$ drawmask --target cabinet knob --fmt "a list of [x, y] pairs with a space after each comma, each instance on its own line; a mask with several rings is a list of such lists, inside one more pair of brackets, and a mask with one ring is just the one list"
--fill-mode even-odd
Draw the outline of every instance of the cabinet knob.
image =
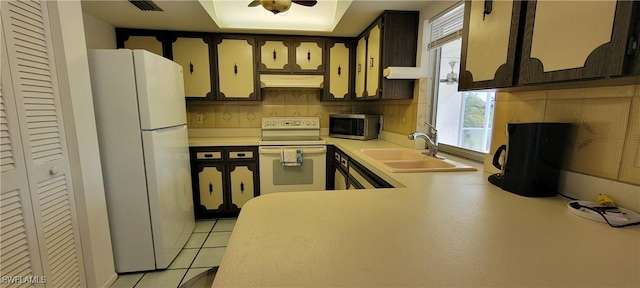
[[374, 59], [372, 56], [370, 59], [370, 68], [373, 68], [374, 66]]
[[209, 186], [209, 192], [211, 196], [213, 192], [213, 185], [210, 181]]
[[337, 69], [337, 72], [338, 76], [341, 76], [341, 66], [339, 65]]
[[238, 67], [236, 63], [234, 63], [234, 75], [236, 75], [237, 77], [238, 71]]
[[49, 175], [54, 176], [58, 174], [59, 172], [59, 168], [55, 166], [49, 168]]
[[242, 195], [244, 192], [244, 184], [242, 181], [240, 184], [240, 189]]
[[275, 48], [273, 51], [273, 60], [275, 61], [277, 58], [277, 54]]
[[310, 50], [308, 50], [307, 55], [307, 60], [310, 61], [311, 59], [311, 54]]
[[191, 61], [189, 65], [190, 74], [193, 74], [194, 70], [194, 66]]

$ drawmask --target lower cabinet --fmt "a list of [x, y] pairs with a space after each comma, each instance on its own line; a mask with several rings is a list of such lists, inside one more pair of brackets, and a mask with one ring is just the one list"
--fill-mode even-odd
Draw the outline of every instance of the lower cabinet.
[[336, 170], [335, 168], [334, 179], [334, 190], [343, 190], [347, 189], [347, 177], [348, 177], [346, 173], [343, 169], [337, 168]]
[[224, 210], [223, 181], [223, 174], [224, 166], [223, 164], [213, 165], [207, 163], [197, 164], [194, 172], [197, 173], [198, 190], [194, 188], [194, 197], [195, 199], [196, 190], [198, 195], [194, 206], [197, 214], [202, 210], [208, 211], [217, 210]]
[[231, 196], [231, 205], [233, 209], [240, 209], [248, 201], [259, 195], [258, 190], [257, 182], [255, 179], [260, 176], [257, 172], [258, 167], [257, 163], [234, 163], [232, 164], [228, 164], [229, 176], [229, 181], [230, 183], [229, 188]]
[[368, 189], [383, 188], [393, 188], [393, 186], [369, 170], [337, 148], [334, 149], [334, 163], [333, 167], [334, 183], [334, 190]]
[[197, 219], [208, 218], [237, 216], [243, 205], [248, 201], [259, 195], [259, 178], [257, 158], [257, 147], [230, 146], [232, 147], [191, 147], [191, 154], [195, 215]]

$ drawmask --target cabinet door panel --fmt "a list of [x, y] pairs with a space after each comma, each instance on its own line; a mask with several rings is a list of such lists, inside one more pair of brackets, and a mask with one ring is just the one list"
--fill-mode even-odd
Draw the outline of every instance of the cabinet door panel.
[[334, 186], [334, 190], [346, 190], [347, 188], [347, 181], [346, 174], [341, 170], [337, 168], [336, 167], [334, 174], [335, 179]]
[[183, 67], [183, 71], [185, 92], [185, 96], [190, 97], [206, 97], [211, 91], [211, 80], [209, 52], [209, 47], [203, 38], [178, 38], [173, 44], [173, 61], [179, 64]]
[[366, 39], [363, 37], [358, 40], [356, 50], [356, 74], [355, 95], [356, 99], [360, 99], [364, 97], [366, 76], [366, 69], [367, 65], [366, 61], [367, 57], [366, 52], [367, 47], [366, 44]]
[[283, 41], [265, 41], [263, 46], [260, 47], [261, 63], [261, 70], [285, 70], [288, 68], [289, 58], [289, 52], [288, 45]]
[[163, 57], [163, 51], [161, 42], [157, 40], [155, 36], [130, 36], [124, 43], [124, 48], [131, 49], [143, 49], [156, 54]]
[[220, 96], [224, 99], [234, 98], [235, 99], [246, 99], [255, 98], [256, 94], [254, 84], [254, 64], [253, 45], [248, 40], [240, 39], [223, 39], [217, 46], [219, 86], [219, 90]]
[[295, 62], [297, 65], [295, 70], [304, 71], [312, 71], [319, 72], [323, 71], [323, 42], [317, 42], [300, 42], [296, 48]]
[[380, 26], [375, 26], [370, 30], [369, 37], [367, 43], [367, 57], [366, 62], [367, 68], [366, 83], [366, 87], [367, 97], [378, 97], [378, 92], [380, 77], [380, 67], [381, 63], [380, 54]]
[[[545, 72], [576, 68], [580, 68], [584, 66], [588, 56], [599, 46], [611, 41], [616, 5], [616, 1], [591, 1], [583, 3], [556, 1], [537, 1], [531, 48], [531, 58], [539, 59]], [[588, 37], [576, 37], [578, 33]]]
[[230, 173], [231, 201], [237, 208], [241, 208], [247, 202], [255, 197], [255, 184], [254, 180], [255, 172], [254, 172], [257, 165], [253, 164], [244, 164], [242, 165], [235, 165], [230, 168]]
[[329, 58], [330, 56], [329, 65], [329, 92], [332, 96], [333, 99], [343, 99], [347, 97], [349, 92], [349, 74], [350, 76], [349, 58], [350, 50], [345, 43], [335, 43], [334, 46], [329, 49]]
[[210, 167], [204, 167], [201, 172], [198, 173], [199, 181], [199, 186], [200, 202], [201, 206], [204, 206], [205, 210], [215, 210], [224, 208], [223, 205], [224, 201], [223, 192], [223, 173], [221, 167], [212, 166]]
[[508, 87], [514, 84], [514, 73], [516, 58], [516, 47], [521, 7], [520, 1], [494, 1], [492, 12], [483, 17], [484, 1], [480, 0], [466, 1], [466, 6], [471, 8], [465, 10], [465, 24], [463, 34], [459, 90], [465, 90], [476, 88]]
[[588, 79], [615, 76], [619, 76], [625, 73], [624, 69], [630, 26], [638, 20], [632, 17], [638, 8], [638, 1], [586, 1], [581, 2], [565, 1], [529, 1], [526, 6], [527, 12], [522, 45], [522, 52], [518, 84], [547, 83], [560, 81]]
[[[471, 10], [469, 22], [469, 31], [466, 61], [466, 70], [470, 72], [473, 77], [473, 81], [484, 81], [494, 79], [495, 74], [499, 67], [507, 62], [510, 34], [510, 24], [512, 15], [513, 1], [494, 1], [493, 6], [493, 10], [491, 14], [483, 16], [484, 4], [485, 1], [471, 1]], [[491, 54], [486, 52], [491, 50]]]

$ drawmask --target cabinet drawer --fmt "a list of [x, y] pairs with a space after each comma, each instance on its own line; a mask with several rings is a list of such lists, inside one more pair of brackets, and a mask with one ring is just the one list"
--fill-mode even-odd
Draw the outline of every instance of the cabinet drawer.
[[197, 152], [196, 155], [196, 159], [201, 160], [221, 160], [222, 158], [222, 152], [218, 151], [209, 151], [207, 152]]
[[254, 157], [254, 152], [252, 151], [230, 151], [228, 154], [228, 159], [253, 159]]
[[345, 168], [343, 169], [347, 169], [348, 167], [348, 159], [347, 159], [344, 157], [343, 156], [340, 160], [340, 164]]

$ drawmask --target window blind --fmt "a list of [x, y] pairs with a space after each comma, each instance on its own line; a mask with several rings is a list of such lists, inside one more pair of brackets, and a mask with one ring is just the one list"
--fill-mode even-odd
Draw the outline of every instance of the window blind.
[[431, 21], [431, 35], [430, 42], [428, 46], [429, 50], [438, 47], [462, 36], [463, 23], [464, 19], [464, 4], [460, 4], [446, 13]]

